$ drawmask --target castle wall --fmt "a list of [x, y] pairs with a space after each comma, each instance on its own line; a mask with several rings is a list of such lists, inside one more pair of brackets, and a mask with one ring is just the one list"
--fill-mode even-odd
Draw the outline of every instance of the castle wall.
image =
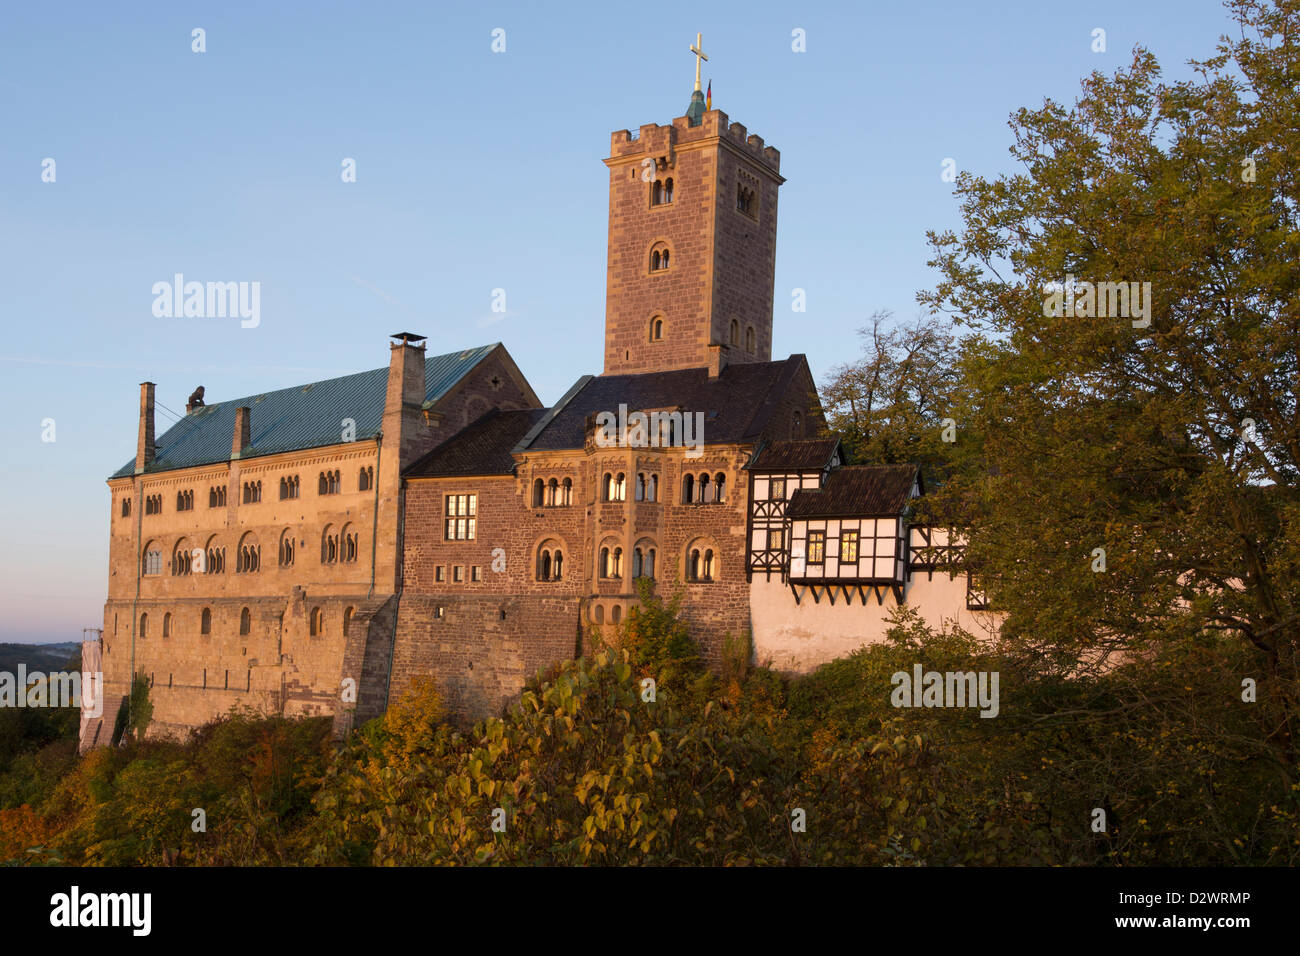
[[[818, 601], [805, 589], [798, 605], [789, 586], [774, 575], [770, 580], [755, 574], [750, 590], [755, 662], [788, 673], [807, 673], [830, 661], [845, 656], [862, 647], [882, 642], [889, 627], [888, 618], [897, 605], [892, 594], [886, 594], [882, 605], [870, 591], [865, 606], [855, 591], [849, 604], [837, 590], [834, 605], [824, 592]], [[953, 577], [937, 571], [931, 580], [925, 573], [912, 573], [905, 592], [905, 604], [917, 610], [926, 623], [936, 630], [953, 622], [977, 637], [990, 637], [998, 616], [986, 611], [966, 610], [966, 578], [963, 572]]]

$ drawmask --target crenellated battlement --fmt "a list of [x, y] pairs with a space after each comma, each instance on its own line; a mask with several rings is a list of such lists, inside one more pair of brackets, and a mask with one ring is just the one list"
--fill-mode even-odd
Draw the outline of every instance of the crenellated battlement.
[[727, 114], [719, 109], [704, 113], [700, 126], [690, 126], [686, 116], [676, 117], [671, 124], [661, 125], [652, 123], [641, 126], [635, 135], [626, 129], [615, 131], [611, 134], [610, 156], [607, 164], [648, 154], [665, 153], [687, 146], [723, 140], [779, 176], [780, 152], [776, 148], [765, 145], [762, 137], [748, 132], [744, 124], [729, 121]]

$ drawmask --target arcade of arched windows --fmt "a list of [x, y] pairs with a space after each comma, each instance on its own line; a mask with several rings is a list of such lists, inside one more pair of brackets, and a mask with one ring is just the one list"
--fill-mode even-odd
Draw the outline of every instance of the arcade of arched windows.
[[534, 480], [532, 497], [533, 507], [568, 507], [572, 505], [573, 495], [573, 479], [568, 477], [561, 479], [552, 476], [550, 479], [538, 478]]
[[682, 479], [682, 504], [712, 504], [725, 503], [727, 499], [727, 477], [725, 472], [702, 472], [697, 474], [685, 473]]

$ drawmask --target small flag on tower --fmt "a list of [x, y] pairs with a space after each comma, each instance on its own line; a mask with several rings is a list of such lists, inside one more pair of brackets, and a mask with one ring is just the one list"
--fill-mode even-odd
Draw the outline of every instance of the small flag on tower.
[[708, 84], [706, 95], [706, 111], [711, 110], [711, 79]]

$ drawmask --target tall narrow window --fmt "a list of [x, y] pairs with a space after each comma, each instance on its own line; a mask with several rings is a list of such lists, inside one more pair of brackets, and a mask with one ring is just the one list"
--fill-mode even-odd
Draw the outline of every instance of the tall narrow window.
[[544, 503], [544, 484], [543, 479], [539, 478], [534, 480], [533, 491], [533, 507], [542, 507]]
[[212, 616], [210, 608], [203, 608], [201, 615], [201, 626], [200, 631], [202, 635], [209, 635], [211, 631]]
[[825, 531], [810, 531], [808, 535], [807, 556], [807, 562], [810, 564], [820, 564], [824, 563]]
[[756, 352], [756, 336], [753, 326], [748, 326], [746, 332], [746, 350], [752, 354]]
[[361, 468], [359, 472], [358, 485], [358, 490], [363, 491], [370, 490], [373, 486], [373, 466], [367, 466]]
[[859, 531], [842, 531], [840, 542], [840, 552], [839, 559], [841, 563], [857, 563], [858, 557]]
[[658, 317], [651, 320], [650, 339], [653, 341], [659, 341], [663, 339], [663, 319]]
[[129, 517], [131, 509], [131, 498], [123, 498], [121, 504], [121, 517]]
[[692, 503], [694, 499], [694, 476], [688, 473], [683, 476], [682, 485], [682, 503], [687, 504]]
[[477, 498], [476, 494], [445, 495], [445, 540], [474, 540], [476, 536], [476, 508]]
[[343, 633], [346, 635], [354, 613], [355, 608], [350, 606], [345, 609], [343, 619]]
[[730, 344], [735, 347], [739, 347], [740, 343], [739, 328], [739, 324], [737, 320], [733, 319], [730, 323], [729, 338]]
[[725, 473], [717, 473], [714, 480], [714, 500], [720, 503], [725, 503], [726, 477]]
[[147, 637], [148, 623], [148, 617], [147, 613], [141, 613], [140, 620], [139, 631], [140, 637]]
[[561, 503], [565, 506], [571, 506], [572, 502], [572, 495], [573, 483], [571, 478], [564, 478], [561, 489], [562, 493]]
[[637, 473], [635, 482], [634, 500], [639, 501], [645, 500], [645, 496], [646, 486], [644, 473]]
[[323, 612], [321, 608], [317, 607], [312, 610], [310, 618], [310, 636], [320, 636], [323, 632]]
[[239, 631], [240, 635], [248, 635], [251, 630], [251, 613], [248, 607], [241, 608]]

